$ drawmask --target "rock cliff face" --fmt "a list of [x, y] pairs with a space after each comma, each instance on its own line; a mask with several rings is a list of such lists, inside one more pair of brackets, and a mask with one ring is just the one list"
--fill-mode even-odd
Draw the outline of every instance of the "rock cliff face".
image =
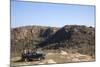
[[93, 27], [89, 27], [76, 25], [67, 25], [61, 28], [51, 27], [35, 26], [28, 26], [16, 28], [12, 28], [11, 31], [11, 50], [13, 55], [13, 53], [17, 53], [21, 52], [22, 49], [27, 48], [32, 48], [30, 49], [35, 48], [50, 49], [54, 49], [52, 50], [63, 48], [61, 49], [69, 50], [67, 49], [75, 50], [80, 53], [88, 54], [93, 56], [95, 53], [95, 29]]

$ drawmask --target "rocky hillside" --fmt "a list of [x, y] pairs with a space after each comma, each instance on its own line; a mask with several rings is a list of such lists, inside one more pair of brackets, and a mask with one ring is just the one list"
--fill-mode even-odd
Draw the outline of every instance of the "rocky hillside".
[[16, 55], [21, 52], [21, 50], [25, 48], [29, 48], [31, 49], [35, 48], [50, 49], [55, 50], [59, 49], [68, 50], [76, 51], [83, 54], [87, 54], [93, 56], [95, 53], [95, 29], [93, 27], [89, 27], [76, 25], [67, 25], [61, 28], [51, 27], [35, 26], [28, 26], [16, 28], [12, 28], [11, 31], [11, 48], [12, 54], [10, 55]]

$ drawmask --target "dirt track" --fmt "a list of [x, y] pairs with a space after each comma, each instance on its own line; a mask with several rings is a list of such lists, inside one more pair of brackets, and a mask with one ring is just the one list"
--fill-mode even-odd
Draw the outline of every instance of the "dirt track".
[[75, 62], [81, 62], [85, 61], [83, 62], [88, 61], [93, 61], [96, 59], [90, 56], [77, 53], [68, 53], [64, 51], [59, 52], [61, 53], [51, 53], [53, 52], [46, 53], [45, 59], [40, 61], [24, 62], [16, 62], [16, 61], [20, 60], [21, 57], [17, 57], [11, 58], [11, 66], [15, 66], [24, 65], [31, 65], [44, 64], [50, 64], [63, 63], [67, 63], [72, 62], [70, 63]]

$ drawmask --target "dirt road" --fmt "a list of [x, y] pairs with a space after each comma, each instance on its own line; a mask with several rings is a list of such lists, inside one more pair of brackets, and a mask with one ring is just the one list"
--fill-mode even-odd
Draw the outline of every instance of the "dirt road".
[[90, 56], [86, 55], [85, 55], [78, 53], [69, 53], [65, 51], [62, 50], [60, 53], [51, 53], [53, 52], [46, 53], [45, 59], [40, 61], [24, 62], [15, 62], [21, 59], [21, 57], [15, 57], [11, 58], [11, 66], [15, 66], [24, 65], [31, 65], [44, 64], [50, 64], [63, 63], [67, 63], [72, 62], [70, 63], [75, 62], [80, 62], [93, 61], [96, 59]]

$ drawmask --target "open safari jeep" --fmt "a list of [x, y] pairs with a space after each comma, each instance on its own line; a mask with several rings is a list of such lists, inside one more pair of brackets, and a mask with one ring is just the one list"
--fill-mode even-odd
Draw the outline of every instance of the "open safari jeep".
[[31, 51], [24, 50], [24, 52], [22, 52], [21, 56], [21, 60], [23, 61], [27, 61], [40, 60], [38, 61], [45, 59], [45, 54], [41, 51], [37, 51], [33, 52], [30, 50]]

